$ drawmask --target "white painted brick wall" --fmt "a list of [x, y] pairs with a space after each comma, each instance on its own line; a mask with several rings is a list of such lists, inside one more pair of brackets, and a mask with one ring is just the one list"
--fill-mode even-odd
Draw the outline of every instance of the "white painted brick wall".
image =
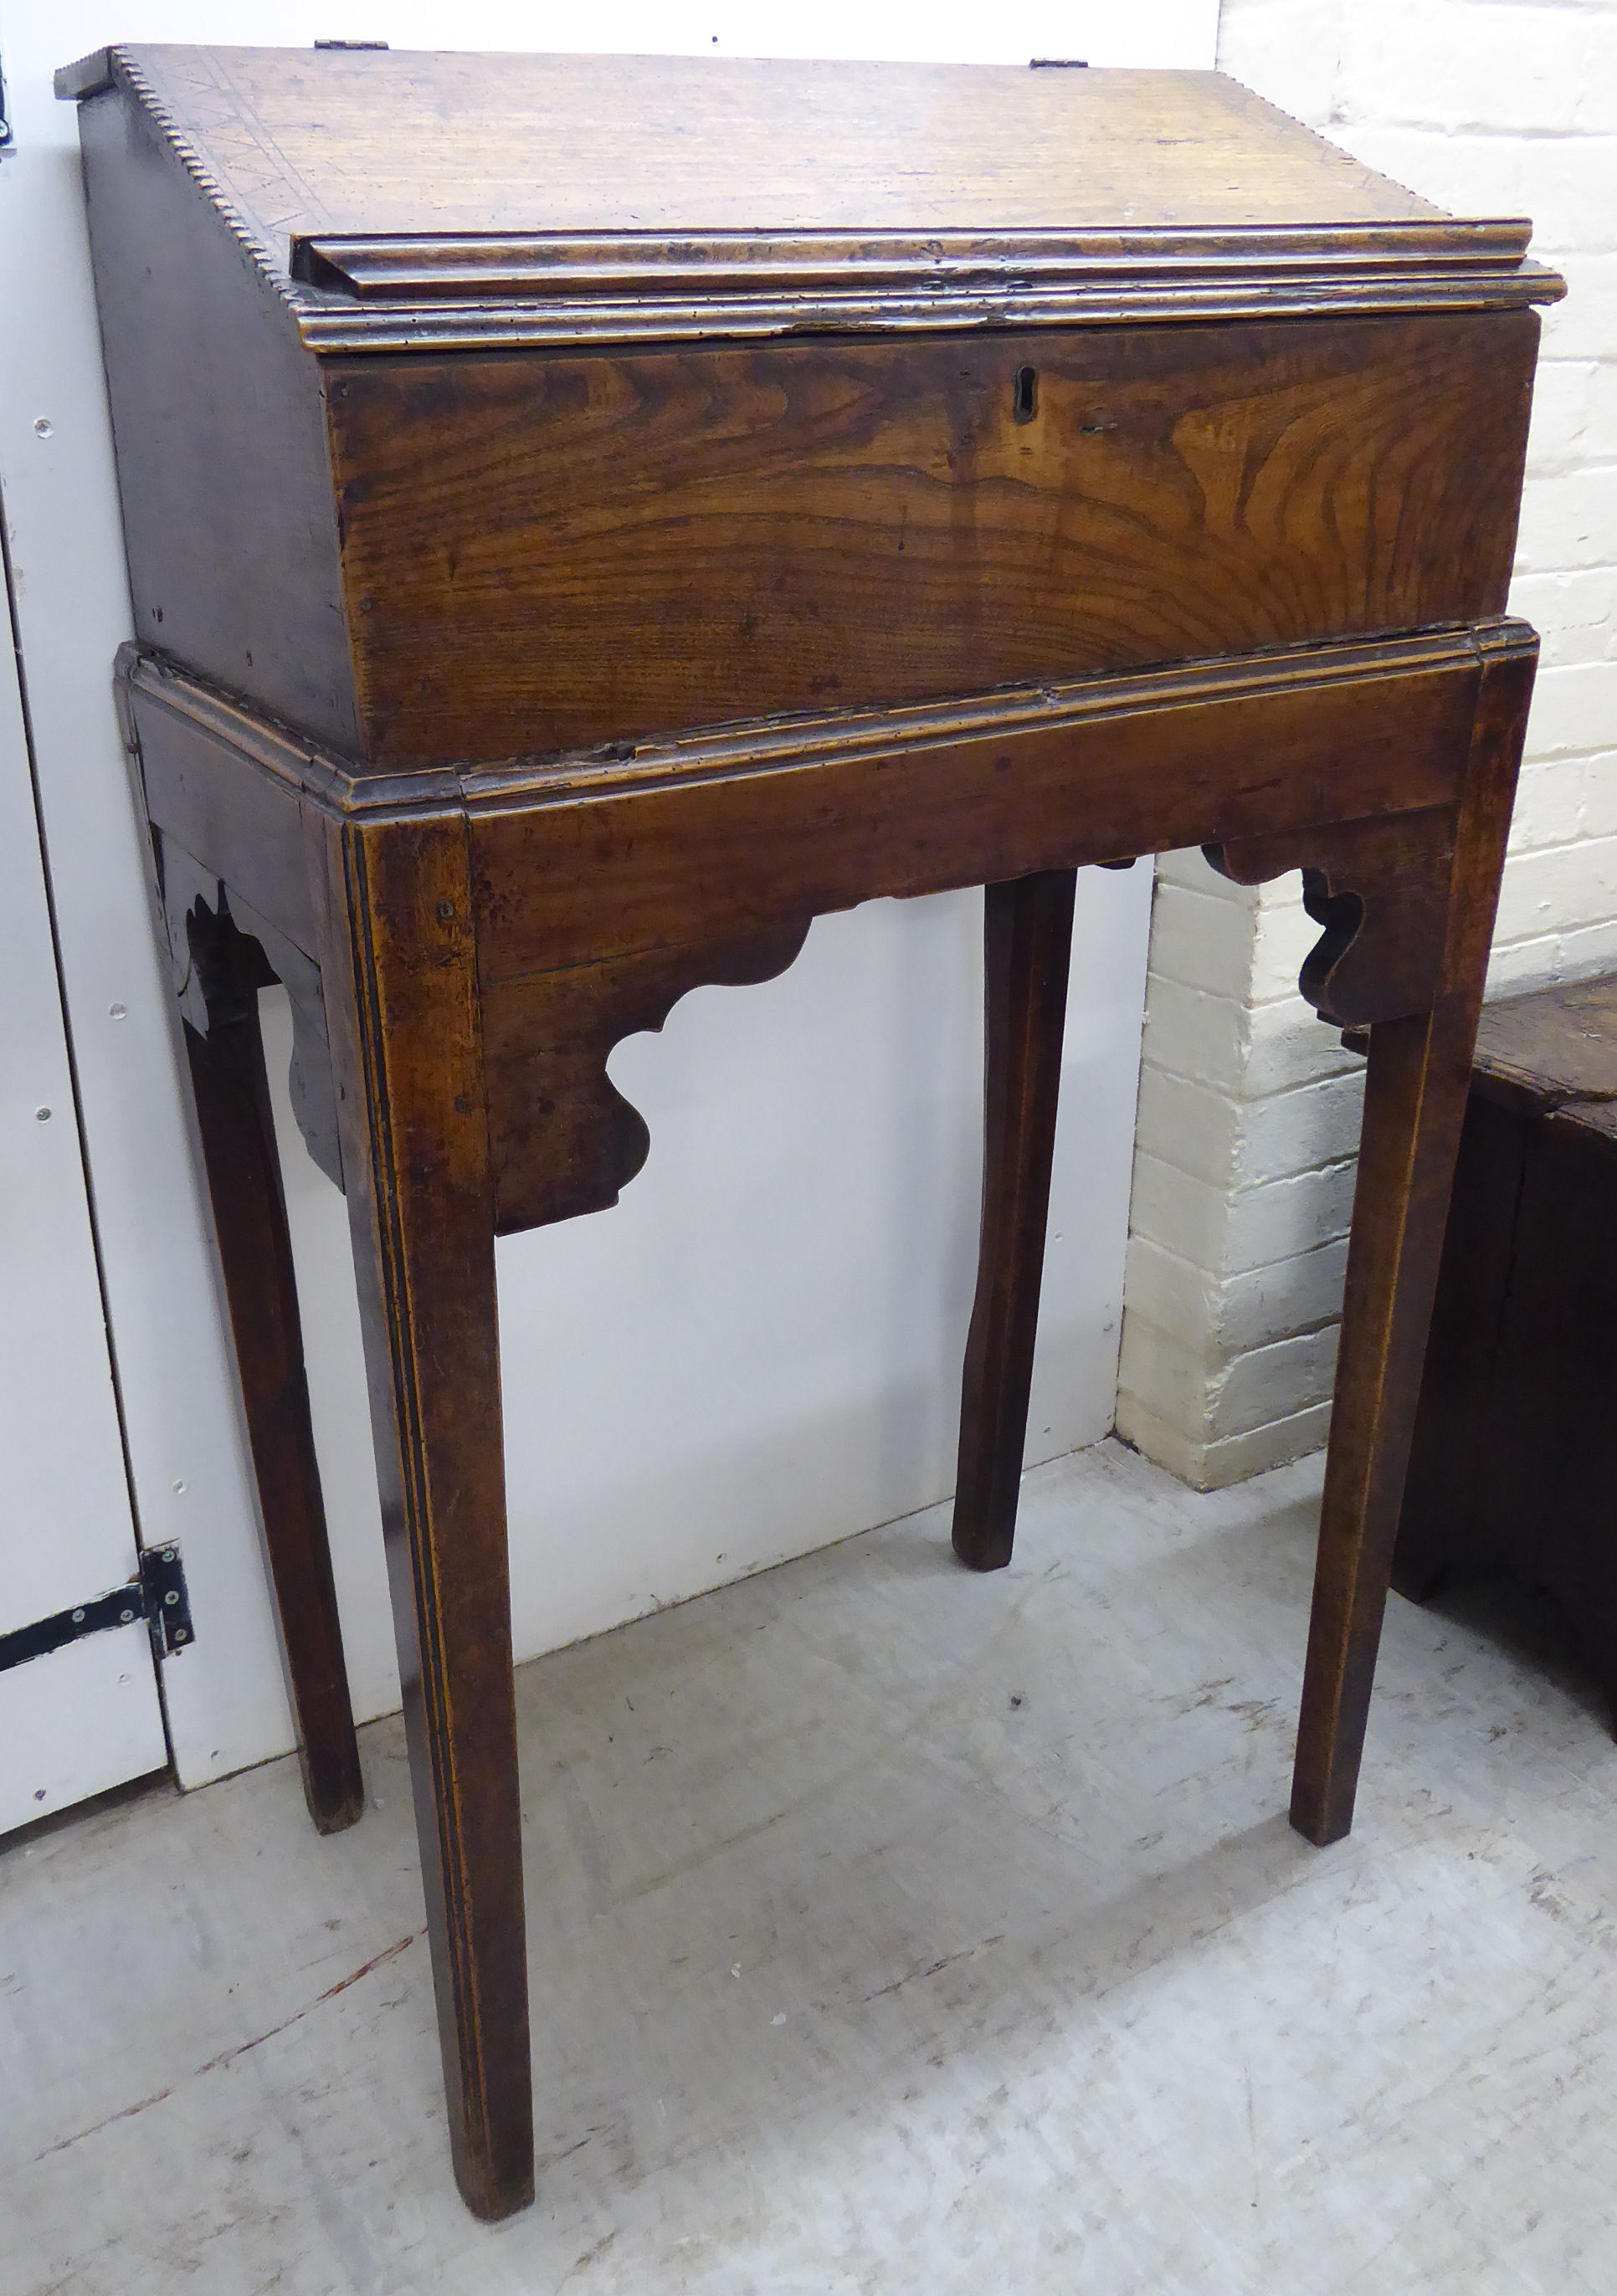
[[[1490, 970], [1491, 993], [1617, 966], [1617, 0], [1222, 0], [1219, 63], [1363, 160], [1451, 209], [1533, 217], [1536, 251], [1566, 273], [1569, 299], [1545, 316], [1513, 606], [1540, 629], [1543, 654]], [[1326, 1435], [1362, 1085], [1359, 1067], [1296, 995], [1296, 973], [1317, 931], [1301, 910], [1299, 880], [1255, 890], [1229, 886], [1192, 854], [1160, 864], [1153, 932], [1119, 1406], [1119, 1431], [1198, 1487], [1224, 1483], [1317, 1445]]]

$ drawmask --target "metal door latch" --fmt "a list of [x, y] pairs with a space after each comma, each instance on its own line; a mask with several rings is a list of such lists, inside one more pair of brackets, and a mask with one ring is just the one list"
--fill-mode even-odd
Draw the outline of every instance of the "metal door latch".
[[195, 1637], [182, 1560], [177, 1545], [172, 1543], [142, 1552], [139, 1576], [108, 1593], [0, 1636], [0, 1673], [92, 1635], [146, 1620], [155, 1657], [160, 1660], [187, 1648]]

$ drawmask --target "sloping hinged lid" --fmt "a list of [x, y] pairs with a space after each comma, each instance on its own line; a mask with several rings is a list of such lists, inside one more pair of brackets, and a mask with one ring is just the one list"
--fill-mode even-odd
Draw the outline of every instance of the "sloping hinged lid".
[[1564, 283], [1525, 256], [1526, 221], [1457, 219], [1361, 165], [1219, 73], [142, 45], [103, 51], [58, 74], [58, 94], [86, 101], [115, 90], [138, 104], [319, 351], [769, 335], [816, 328], [856, 331], [1507, 307], [1557, 299]]

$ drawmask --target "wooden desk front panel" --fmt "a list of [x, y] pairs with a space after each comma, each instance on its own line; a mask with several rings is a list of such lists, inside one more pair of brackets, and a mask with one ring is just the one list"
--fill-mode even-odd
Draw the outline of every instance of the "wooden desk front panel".
[[[1409, 1011], [1429, 987], [1456, 818], [1485, 662], [1531, 645], [1524, 625], [1499, 622], [1473, 630], [1301, 649], [977, 698], [911, 711], [767, 722], [644, 748], [635, 759], [439, 776], [417, 792], [431, 819], [458, 813], [468, 834], [497, 1226], [506, 1233], [609, 1204], [644, 1155], [644, 1126], [609, 1085], [606, 1061], [621, 1037], [660, 1023], [680, 996], [701, 982], [759, 980], [791, 963], [812, 916], [878, 896], [907, 895], [1208, 840], [1235, 846], [1264, 873], [1330, 864], [1331, 824], [1345, 824], [1359, 865], [1343, 882], [1362, 897], [1374, 879], [1391, 898], [1337, 959], [1332, 995], [1357, 1023]], [[150, 817], [170, 848], [267, 920], [316, 969], [348, 962], [345, 935], [320, 901], [332, 834], [384, 833], [393, 813], [377, 783], [250, 718], [226, 698], [129, 650], [119, 678]], [[300, 1061], [311, 1080], [324, 1063], [324, 1005], [315, 977], [300, 1008]], [[305, 1125], [316, 1159], [335, 1174], [328, 1143]]]
[[376, 763], [538, 755], [770, 711], [899, 704], [1007, 684], [1477, 619], [1503, 611], [1514, 545], [1539, 320], [1518, 311], [1403, 318], [1108, 327], [570, 355], [463, 353], [342, 359], [326, 372], [348, 619], [366, 754]]
[[[497, 1226], [506, 1233], [609, 1204], [644, 1155], [644, 1128], [607, 1082], [606, 1058], [620, 1037], [660, 1024], [678, 996], [699, 981], [760, 980], [790, 962], [811, 916], [879, 895], [905, 895], [1208, 840], [1296, 837], [1320, 823], [1382, 824], [1445, 867], [1479, 688], [1480, 658], [1468, 635], [1306, 651], [1111, 682], [969, 712], [955, 726], [866, 718], [864, 734], [822, 720], [782, 755], [785, 730], [761, 728], [750, 755], [744, 737], [669, 745], [684, 756], [530, 778], [526, 788], [467, 791]], [[1442, 904], [1423, 880], [1393, 911], [1393, 934], [1441, 922]]]

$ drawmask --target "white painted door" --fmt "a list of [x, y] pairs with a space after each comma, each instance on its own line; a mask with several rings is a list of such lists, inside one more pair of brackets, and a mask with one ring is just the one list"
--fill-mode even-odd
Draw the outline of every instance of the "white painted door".
[[[517, 1655], [527, 1656], [944, 1496], [949, 1488], [980, 1184], [980, 899], [964, 894], [821, 920], [792, 972], [763, 988], [698, 991], [662, 1032], [620, 1046], [612, 1073], [651, 1123], [652, 1158], [617, 1210], [502, 1242], [498, 1256]], [[1014, 12], [878, 0], [717, 0], [711, 6], [603, 0], [586, 12], [510, 0], [346, 0], [342, 11], [271, 0], [62, 0], [0, 15], [19, 150], [0, 167], [0, 302], [9, 337], [0, 372], [0, 475], [9, 487], [40, 774], [134, 1480], [147, 1538], [183, 1540], [197, 1629], [194, 1650], [165, 1670], [170, 1735], [181, 1782], [196, 1784], [290, 1742], [177, 1070], [167, 988], [152, 950], [140, 838], [125, 795], [107, 669], [128, 618], [70, 109], [50, 101], [51, 68], [108, 41], [383, 38], [397, 45], [797, 53], [1024, 63], [1033, 54], [1121, 63], [1211, 66], [1218, 0], [1147, 0], [1126, 15], [1097, 0], [1032, 0]], [[1061, 1136], [1030, 1448], [1038, 1457], [1101, 1437], [1112, 1424], [1149, 898], [1145, 865], [1126, 877], [1087, 873], [1079, 902]], [[397, 1702], [343, 1206], [289, 1135], [288, 1175], [321, 1462], [357, 1711], [375, 1714]], [[285, 1023], [271, 997], [272, 1071]]]
[[[64, 1614], [134, 1578], [137, 1554], [97, 1269], [7, 602], [0, 596], [0, 1638]], [[0, 1670], [0, 1833], [167, 1763], [152, 1646], [134, 1598], [131, 1620]]]

